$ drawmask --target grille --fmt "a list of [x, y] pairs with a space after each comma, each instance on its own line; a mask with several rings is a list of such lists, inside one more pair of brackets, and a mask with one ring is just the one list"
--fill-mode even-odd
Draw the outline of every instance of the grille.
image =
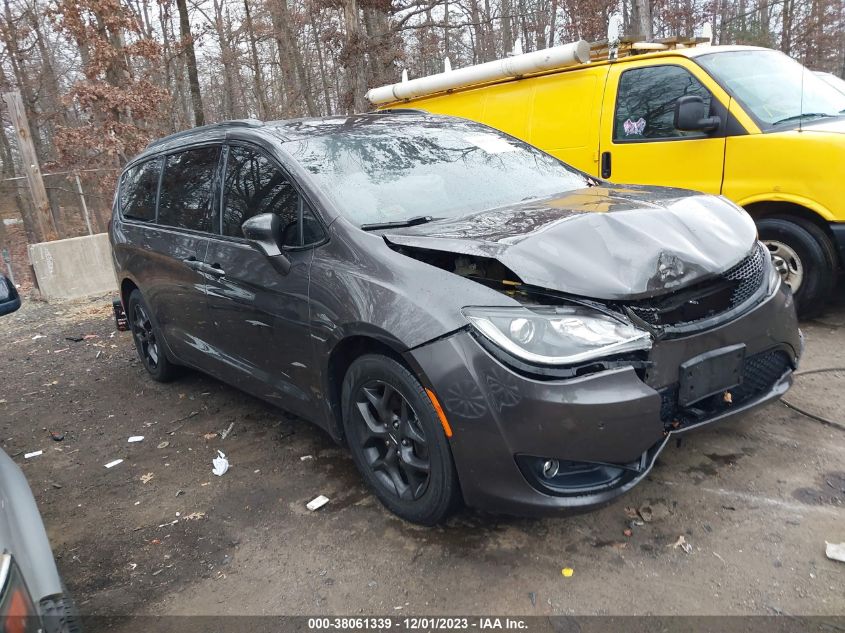
[[770, 256], [767, 249], [758, 242], [753, 252], [739, 263], [724, 273], [723, 277], [737, 283], [731, 297], [731, 306], [739, 305], [750, 298], [763, 283], [765, 258]]
[[747, 357], [743, 363], [742, 383], [731, 390], [732, 402], [728, 403], [724, 401], [722, 394], [716, 394], [683, 409], [679, 408], [677, 403], [678, 389], [677, 383], [661, 390], [661, 418], [667, 430], [681, 428], [688, 425], [704, 421], [726, 410], [763, 395], [772, 389], [775, 383], [786, 371], [792, 367], [789, 356], [781, 350], [771, 350]]
[[656, 326], [692, 323], [728, 311], [748, 300], [764, 282], [765, 262], [768, 252], [762, 244], [757, 243], [751, 254], [734, 266], [714, 279], [690, 288], [684, 289], [659, 298], [627, 305], [636, 315], [647, 323]]

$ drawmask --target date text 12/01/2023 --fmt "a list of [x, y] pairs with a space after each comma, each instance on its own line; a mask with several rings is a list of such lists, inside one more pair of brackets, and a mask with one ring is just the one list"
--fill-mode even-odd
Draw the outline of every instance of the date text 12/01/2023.
[[402, 618], [380, 617], [349, 617], [327, 618], [308, 618], [308, 630], [370, 630], [379, 631], [392, 629], [413, 631], [418, 630], [466, 630], [470, 629], [487, 630], [528, 630], [528, 623], [522, 618], [496, 617], [477, 617], [473, 618], [459, 617], [408, 617]]

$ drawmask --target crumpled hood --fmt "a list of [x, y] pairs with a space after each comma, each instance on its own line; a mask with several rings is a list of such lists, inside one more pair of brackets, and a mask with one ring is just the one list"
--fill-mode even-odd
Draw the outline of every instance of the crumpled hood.
[[600, 186], [581, 189], [554, 197], [385, 232], [384, 239], [395, 245], [498, 259], [525, 283], [572, 294], [604, 300], [633, 299], [658, 295], [722, 272], [736, 264], [748, 254], [756, 239], [756, 226], [744, 211], [723, 198], [675, 189], [633, 186], [611, 187]]

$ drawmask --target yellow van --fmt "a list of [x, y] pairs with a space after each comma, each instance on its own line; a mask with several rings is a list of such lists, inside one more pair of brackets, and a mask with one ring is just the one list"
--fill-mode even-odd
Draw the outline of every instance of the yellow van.
[[587, 173], [613, 182], [673, 186], [723, 195], [746, 209], [756, 220], [760, 237], [767, 245], [786, 283], [793, 289], [802, 316], [818, 314], [833, 289], [838, 270], [845, 260], [845, 96], [786, 55], [769, 49], [744, 46], [705, 46], [675, 42], [634, 44], [617, 55], [595, 51], [562, 67], [424, 93], [408, 99], [380, 99], [379, 108], [412, 108], [473, 119], [495, 127], [535, 145]]

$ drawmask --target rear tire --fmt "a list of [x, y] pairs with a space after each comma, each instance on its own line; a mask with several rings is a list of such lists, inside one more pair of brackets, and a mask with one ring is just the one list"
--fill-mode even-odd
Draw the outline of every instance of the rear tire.
[[803, 318], [810, 318], [816, 316], [824, 309], [835, 282], [837, 267], [836, 255], [832, 244], [822, 230], [810, 222], [797, 218], [774, 216], [763, 218], [757, 221], [760, 240], [765, 243], [782, 274], [784, 282], [792, 288], [799, 316]]
[[426, 392], [414, 376], [398, 362], [385, 356], [372, 354], [363, 356], [354, 361], [348, 370], [343, 383], [342, 406], [344, 431], [353, 458], [367, 485], [388, 509], [405, 520], [427, 526], [433, 526], [445, 520], [460, 503], [460, 489], [450, 448], [438, 416]]
[[159, 329], [152, 319], [152, 312], [144, 300], [140, 290], [134, 289], [129, 298], [127, 315], [138, 355], [147, 371], [153, 379], [159, 382], [170, 382], [177, 376], [178, 368], [167, 357]]

